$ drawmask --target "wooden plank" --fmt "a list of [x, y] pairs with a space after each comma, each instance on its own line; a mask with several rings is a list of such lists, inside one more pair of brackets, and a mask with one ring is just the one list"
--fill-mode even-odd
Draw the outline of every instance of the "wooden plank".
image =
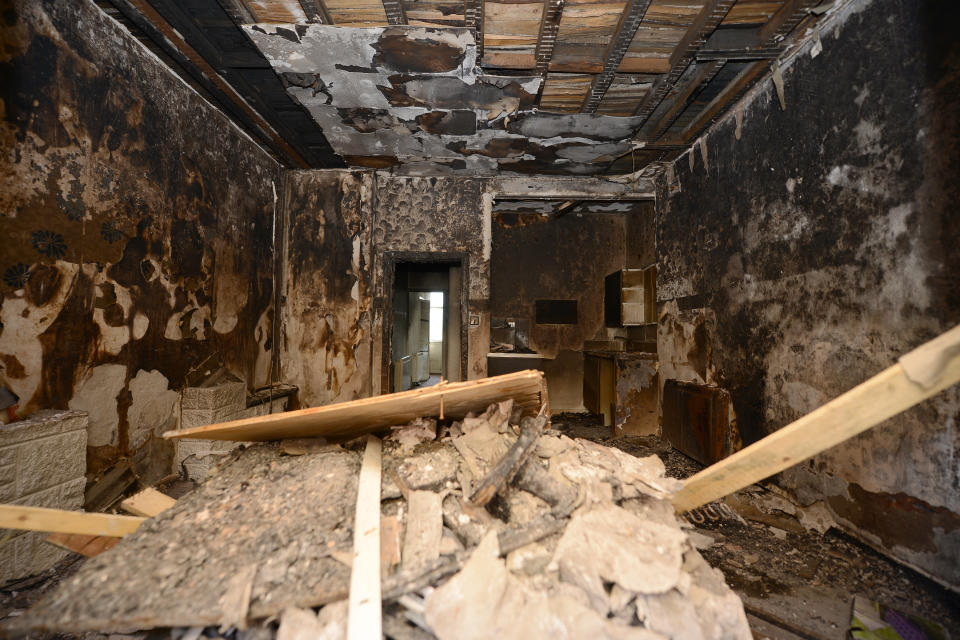
[[134, 531], [146, 519], [141, 517], [117, 515], [14, 505], [0, 505], [0, 528], [61, 533], [121, 537]]
[[329, 25], [333, 25], [334, 21], [327, 8], [323, 0], [299, 0], [301, 6], [306, 14], [308, 22]]
[[737, 78], [724, 88], [719, 95], [706, 106], [692, 123], [686, 127], [677, 139], [666, 139], [662, 142], [683, 145], [723, 113], [726, 107], [746, 91], [769, 67], [769, 63], [765, 61], [760, 61], [751, 64], [740, 73]]
[[440, 546], [443, 529], [442, 497], [439, 492], [417, 490], [409, 492], [408, 509], [401, 556], [403, 570], [423, 569], [439, 558]]
[[401, 0], [381, 0], [389, 25], [407, 25], [407, 20], [403, 5]]
[[381, 637], [381, 615], [380, 535], [381, 441], [374, 436], [368, 436], [360, 473], [354, 531], [354, 546], [350, 585], [347, 634], [348, 640], [364, 640]]
[[81, 534], [53, 533], [44, 540], [46, 542], [86, 557], [94, 557], [108, 550], [120, 542], [121, 538], [109, 536], [96, 536]]
[[318, 436], [330, 438], [347, 438], [375, 432], [385, 427], [404, 424], [417, 417], [439, 416], [442, 406], [446, 417], [461, 418], [471, 411], [483, 411], [492, 403], [511, 398], [520, 407], [535, 413], [546, 403], [546, 385], [542, 372], [528, 370], [500, 376], [458, 383], [443, 383], [430, 387], [347, 402], [233, 421], [214, 425], [164, 433], [164, 438], [190, 438], [244, 441], [261, 441]]
[[796, 421], [684, 481], [683, 488], [671, 498], [675, 508], [682, 513], [720, 498], [799, 463], [856, 435], [934, 395], [960, 381], [960, 325], [903, 357], [901, 361]]
[[128, 498], [124, 499], [121, 503], [121, 508], [130, 513], [137, 516], [148, 517], [153, 517], [173, 506], [176, 502], [176, 500], [152, 488], [147, 488], [142, 491]]

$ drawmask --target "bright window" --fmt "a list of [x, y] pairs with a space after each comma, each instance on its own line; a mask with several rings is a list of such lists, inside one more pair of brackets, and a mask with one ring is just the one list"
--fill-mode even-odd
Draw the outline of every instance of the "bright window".
[[430, 292], [430, 299], [429, 339], [432, 342], [441, 342], [443, 338], [443, 302], [444, 296], [443, 292]]

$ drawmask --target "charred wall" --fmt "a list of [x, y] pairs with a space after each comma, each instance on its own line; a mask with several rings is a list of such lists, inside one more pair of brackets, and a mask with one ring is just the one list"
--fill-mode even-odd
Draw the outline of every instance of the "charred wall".
[[286, 244], [283, 274], [285, 303], [283, 312], [281, 369], [284, 380], [294, 381], [300, 388], [299, 398], [303, 406], [316, 406], [369, 396], [371, 389], [371, 329], [373, 283], [371, 267], [372, 174], [346, 171], [299, 171], [287, 173], [285, 208]]
[[[729, 116], [669, 168], [658, 202], [657, 229], [659, 328], [658, 343], [662, 377], [713, 383], [729, 389], [741, 433], [747, 443], [781, 427], [887, 367], [900, 355], [960, 322], [960, 220], [954, 210], [960, 198], [960, 116], [955, 103], [960, 91], [960, 47], [951, 27], [960, 17], [954, 3], [901, 0], [856, 0], [820, 29], [823, 50], [817, 56], [811, 42], [783, 66], [785, 111], [769, 81], [746, 97]], [[806, 502], [825, 501], [845, 528], [949, 583], [960, 586], [960, 390], [956, 387], [783, 475], [780, 480]]]
[[375, 372], [374, 393], [387, 388], [382, 379], [384, 368], [384, 353], [390, 354], [384, 343], [385, 320], [392, 283], [391, 265], [393, 260], [426, 261], [432, 259], [456, 259], [463, 263], [467, 302], [463, 320], [466, 325], [467, 344], [462, 347], [466, 355], [465, 380], [486, 376], [486, 355], [489, 349], [490, 239], [484, 211], [484, 193], [487, 183], [484, 179], [453, 177], [404, 177], [376, 174], [372, 254], [374, 269], [374, 331], [375, 339], [373, 365]]
[[9, 2], [0, 17], [0, 206], [4, 241], [0, 249], [1, 294], [0, 380], [20, 395], [23, 414], [42, 408], [80, 408], [90, 411], [88, 470], [94, 474], [121, 457], [132, 456], [145, 465], [170, 454], [153, 437], [175, 422], [176, 392], [193, 372], [199, 376], [222, 363], [255, 386], [268, 380], [271, 342], [273, 184], [279, 181], [279, 165], [178, 78], [122, 28], [88, 2], [52, 2]]
[[[583, 353], [585, 340], [606, 339], [603, 301], [605, 276], [624, 267], [626, 262], [627, 219], [632, 213], [609, 213], [569, 214], [560, 218], [544, 217], [535, 214], [499, 213], [494, 216], [492, 229], [491, 288], [491, 317], [521, 320], [529, 329], [529, 348], [542, 355], [550, 389], [551, 406], [558, 410], [582, 411]], [[536, 324], [535, 311], [536, 300], [577, 300], [577, 322], [573, 324]]]

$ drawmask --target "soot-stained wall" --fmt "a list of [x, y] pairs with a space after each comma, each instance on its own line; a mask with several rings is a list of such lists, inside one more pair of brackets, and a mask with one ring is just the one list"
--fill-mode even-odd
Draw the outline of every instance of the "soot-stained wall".
[[[585, 340], [606, 338], [603, 301], [605, 276], [623, 268], [626, 262], [627, 217], [636, 214], [631, 213], [607, 213], [571, 214], [558, 218], [527, 214], [499, 213], [494, 216], [492, 228], [491, 290], [491, 317], [528, 320], [529, 326], [529, 347], [544, 357], [544, 366], [550, 388], [551, 407], [556, 410], [582, 411], [583, 349]], [[535, 304], [537, 300], [577, 300], [577, 324], [535, 324]]]
[[299, 400], [303, 406], [317, 406], [369, 396], [371, 392], [371, 366], [372, 278], [370, 248], [372, 211], [371, 206], [373, 177], [371, 173], [340, 171], [297, 171], [286, 174], [286, 243], [283, 280], [284, 295], [281, 368], [283, 380], [299, 385]]
[[486, 376], [486, 355], [489, 349], [490, 238], [484, 211], [484, 191], [488, 185], [484, 179], [452, 177], [400, 177], [377, 173], [376, 180], [372, 253], [374, 257], [374, 366], [376, 370], [374, 393], [388, 389], [383, 378], [384, 331], [388, 325], [384, 320], [392, 279], [389, 273], [391, 260], [427, 259], [430, 254], [445, 254], [463, 261], [467, 302], [465, 316], [467, 344], [461, 347], [466, 353], [466, 368], [463, 379], [471, 379]]
[[[669, 169], [658, 203], [657, 228], [659, 323], [658, 345], [662, 377], [717, 384], [730, 390], [741, 434], [748, 443], [794, 420], [892, 364], [897, 357], [960, 322], [960, 218], [955, 213], [960, 197], [960, 109], [960, 47], [953, 27], [960, 17], [955, 3], [902, 0], [856, 0], [820, 29], [823, 51], [813, 58], [809, 43], [784, 69], [786, 111], [781, 110], [772, 83], [764, 84]], [[823, 500], [846, 528], [948, 583], [960, 585], [960, 391], [955, 387], [780, 476], [805, 503]]]
[[0, 379], [20, 396], [23, 414], [42, 408], [81, 408], [90, 412], [88, 472], [95, 473], [121, 457], [132, 456], [145, 465], [170, 454], [154, 436], [175, 423], [176, 392], [190, 373], [223, 363], [253, 386], [268, 381], [272, 316], [271, 227], [280, 172], [277, 163], [164, 66], [135, 39], [88, 1], [15, 2], [0, 15], [0, 212], [4, 240], [0, 250], [2, 296], [0, 340]]

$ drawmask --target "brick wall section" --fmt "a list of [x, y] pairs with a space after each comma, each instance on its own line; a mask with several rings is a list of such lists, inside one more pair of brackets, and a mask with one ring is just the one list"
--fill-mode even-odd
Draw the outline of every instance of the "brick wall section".
[[[270, 410], [270, 403], [256, 405], [248, 408], [246, 402], [246, 386], [244, 382], [230, 380], [208, 387], [190, 387], [184, 389], [181, 403], [181, 429], [192, 428], [267, 414]], [[230, 441], [185, 439], [177, 441], [177, 454], [175, 460], [175, 473], [185, 468], [188, 478], [196, 481], [202, 481], [207, 477], [211, 465], [242, 443]], [[288, 397], [273, 400], [273, 413], [285, 411], [288, 403]]]
[[[29, 418], [0, 427], [0, 503], [74, 510], [82, 508], [86, 479], [86, 450], [88, 419], [86, 412], [71, 410], [44, 410], [32, 414]], [[44, 542], [48, 534], [5, 530], [0, 530], [0, 583], [41, 572], [59, 561], [67, 552]]]

